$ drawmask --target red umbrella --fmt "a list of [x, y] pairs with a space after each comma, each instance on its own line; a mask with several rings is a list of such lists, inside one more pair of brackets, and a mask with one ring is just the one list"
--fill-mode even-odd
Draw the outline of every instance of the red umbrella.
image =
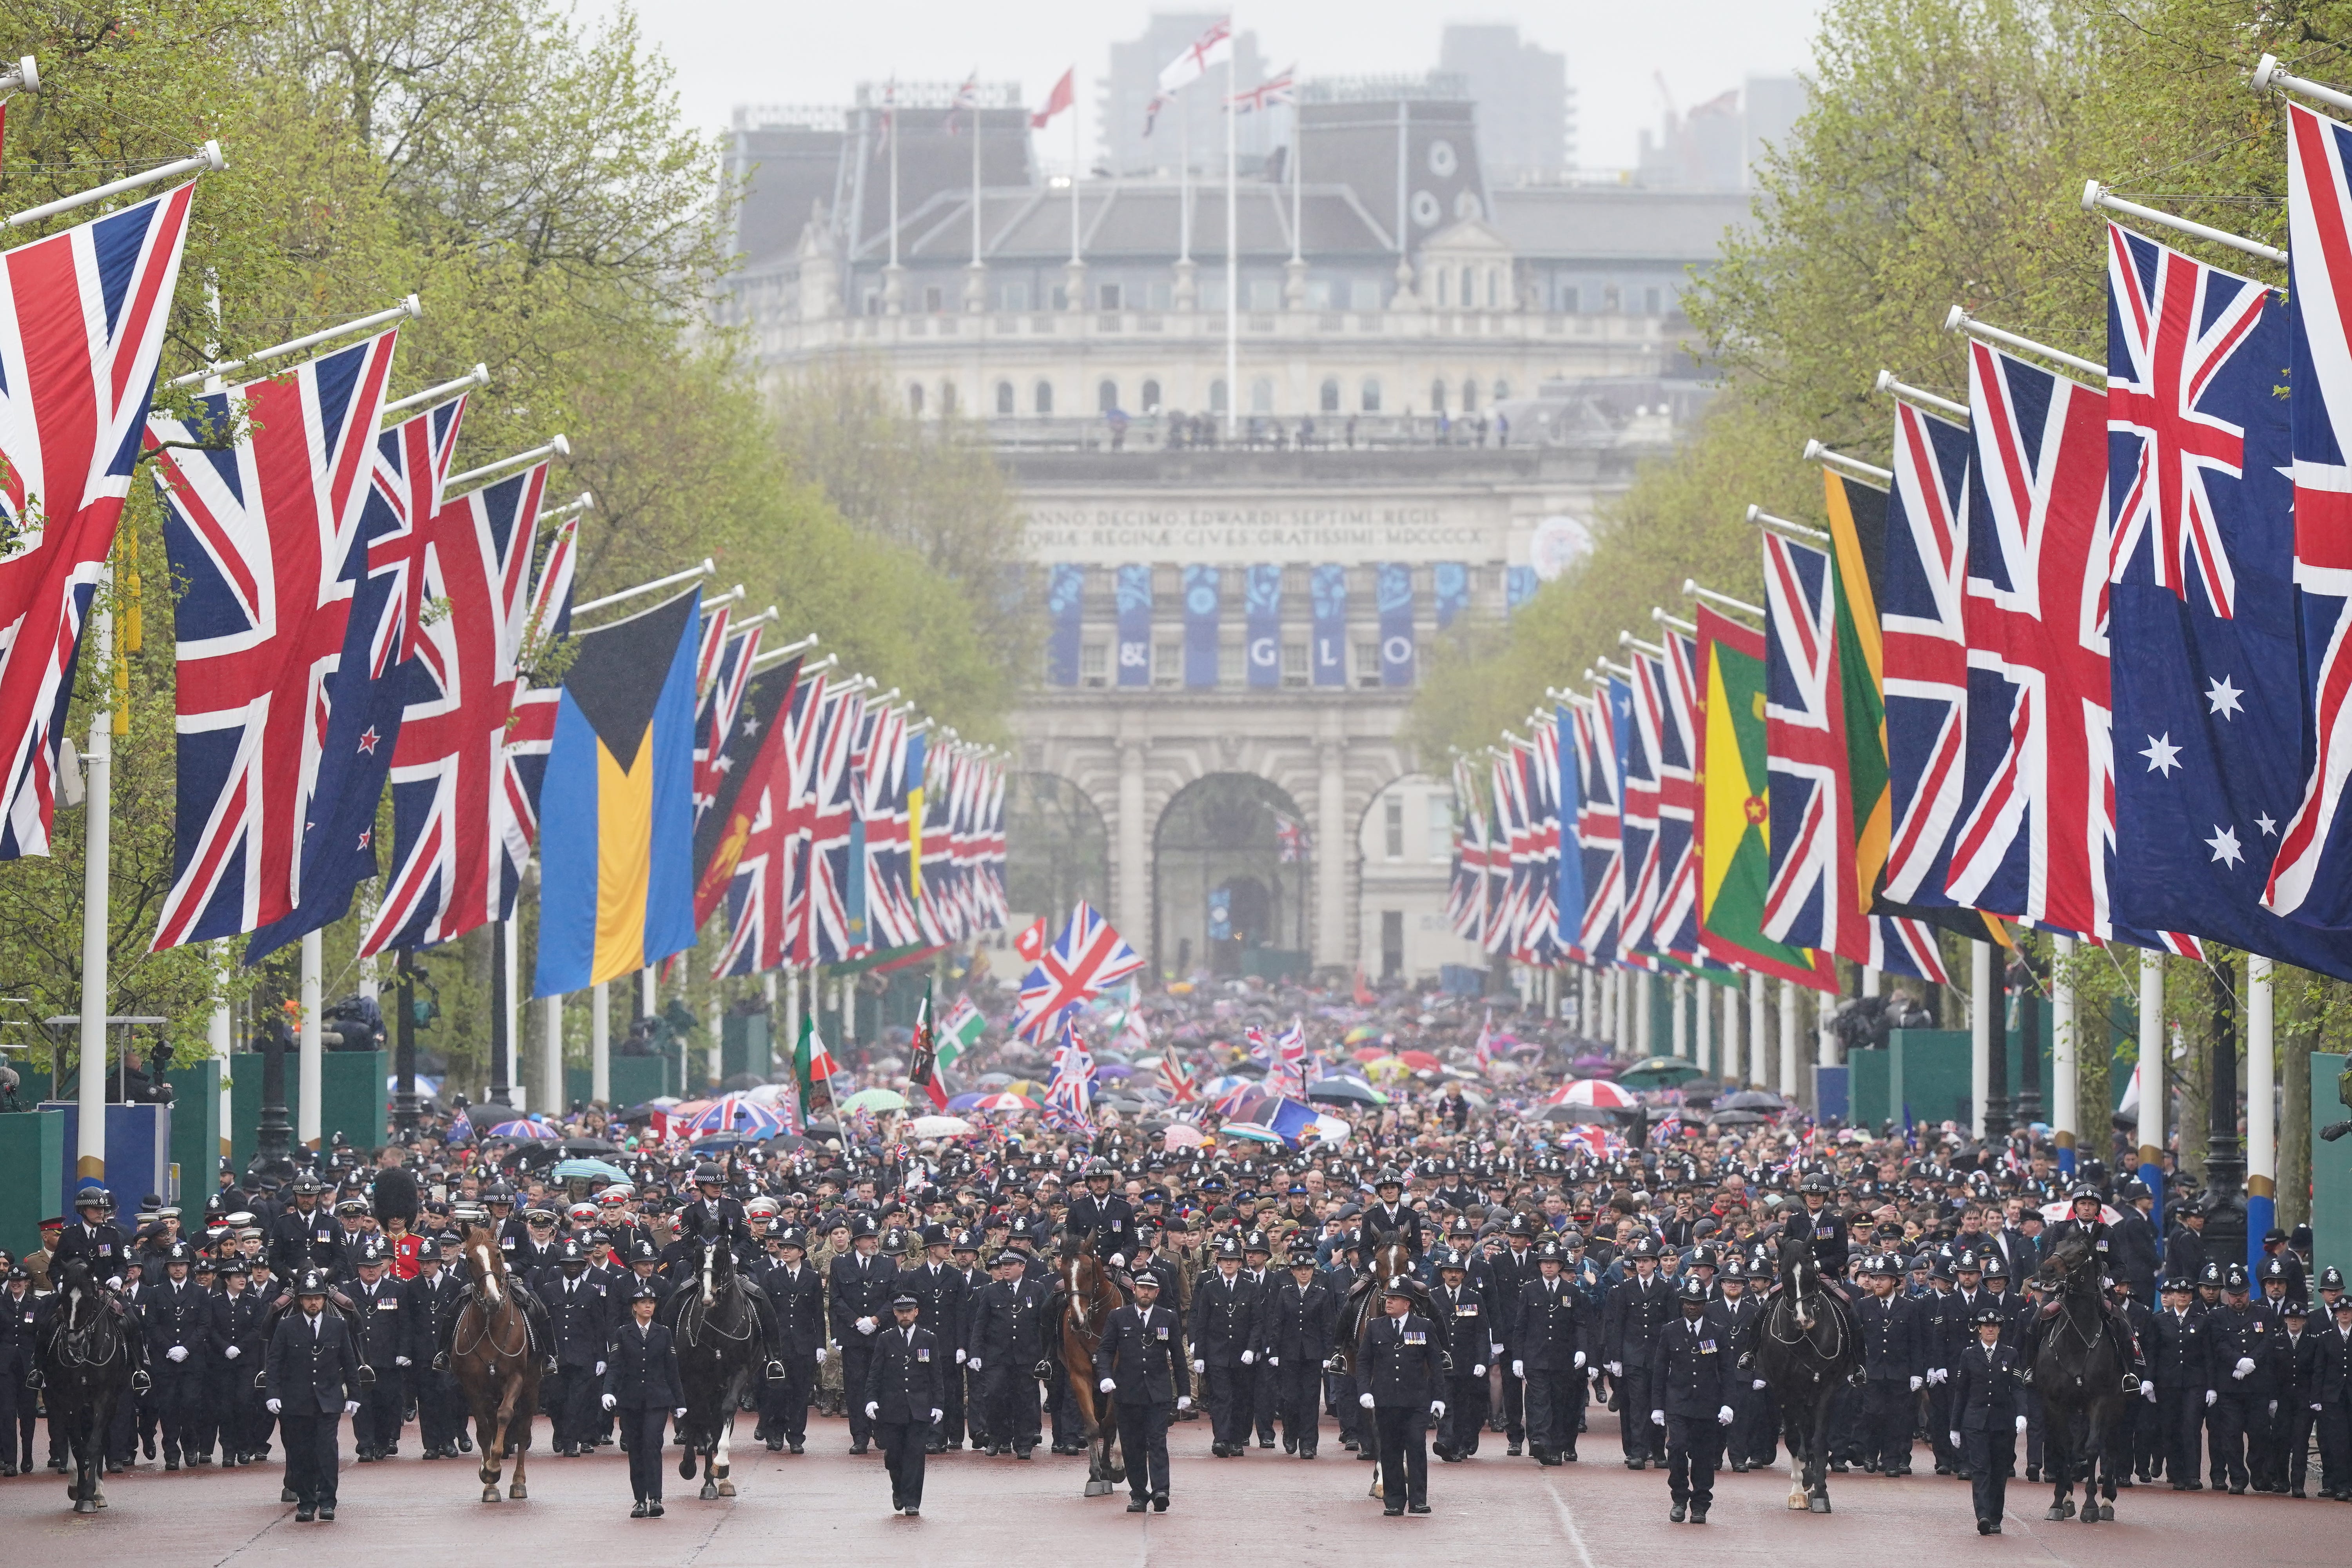
[[1441, 1070], [1443, 1065], [1436, 1057], [1425, 1051], [1418, 1050], [1408, 1050], [1398, 1053], [1398, 1058], [1415, 1070]]
[[1626, 1089], [1608, 1080], [1586, 1079], [1570, 1081], [1550, 1097], [1548, 1103], [1559, 1105], [1577, 1105], [1608, 1109], [1623, 1109], [1634, 1107], [1638, 1102], [1636, 1096]]
[[1359, 1062], [1368, 1062], [1386, 1058], [1390, 1054], [1385, 1048], [1377, 1047], [1362, 1047], [1349, 1053], [1350, 1058]]

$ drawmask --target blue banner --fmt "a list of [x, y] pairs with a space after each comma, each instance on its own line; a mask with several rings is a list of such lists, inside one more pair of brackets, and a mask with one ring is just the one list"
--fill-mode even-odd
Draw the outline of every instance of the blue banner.
[[1515, 565], [1507, 568], [1506, 581], [1507, 612], [1515, 612], [1535, 595], [1540, 585], [1540, 580], [1534, 567], [1528, 565]]
[[1220, 626], [1219, 568], [1208, 566], [1189, 566], [1184, 569], [1184, 684], [1189, 688], [1214, 688], [1218, 683], [1218, 644]]
[[1275, 688], [1280, 684], [1280, 615], [1282, 567], [1263, 565], [1248, 568], [1245, 600], [1247, 642], [1245, 662], [1247, 684], [1255, 688]]
[[1076, 686], [1079, 679], [1080, 647], [1080, 618], [1085, 567], [1076, 564], [1056, 564], [1051, 568], [1046, 597], [1049, 623], [1047, 681], [1055, 686]]
[[1121, 687], [1149, 687], [1151, 679], [1150, 656], [1152, 598], [1152, 567], [1147, 565], [1122, 565], [1117, 569], [1116, 584], [1117, 637], [1116, 648], [1116, 684]]
[[1313, 640], [1310, 658], [1314, 686], [1345, 686], [1347, 681], [1347, 593], [1344, 568], [1337, 564], [1314, 567], [1310, 580]]
[[1441, 630], [1446, 629], [1467, 609], [1469, 601], [1469, 580], [1467, 565], [1458, 563], [1438, 563], [1433, 568], [1433, 590], [1436, 626]]
[[1377, 599], [1381, 640], [1381, 674], [1383, 686], [1399, 687], [1411, 685], [1414, 678], [1414, 638], [1412, 567], [1402, 563], [1381, 563], [1377, 569]]

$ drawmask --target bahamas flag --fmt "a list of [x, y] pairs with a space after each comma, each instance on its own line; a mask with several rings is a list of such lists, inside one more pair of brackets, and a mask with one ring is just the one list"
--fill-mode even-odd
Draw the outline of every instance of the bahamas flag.
[[565, 676], [541, 800], [541, 909], [534, 989], [539, 997], [565, 994], [635, 973], [693, 944], [693, 762], [699, 588], [632, 616], [571, 636], [576, 653]]

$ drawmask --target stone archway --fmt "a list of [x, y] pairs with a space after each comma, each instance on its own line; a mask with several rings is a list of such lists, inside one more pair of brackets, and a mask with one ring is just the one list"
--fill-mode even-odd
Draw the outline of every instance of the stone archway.
[[1044, 915], [1050, 931], [1058, 931], [1074, 905], [1082, 898], [1099, 910], [1108, 910], [1111, 892], [1109, 837], [1103, 811], [1076, 781], [1052, 773], [1026, 771], [1011, 773], [1006, 785], [1006, 889], [1009, 910], [1024, 916]]
[[1154, 826], [1151, 862], [1151, 953], [1155, 969], [1179, 978], [1202, 970], [1219, 975], [1304, 973], [1307, 965], [1314, 865], [1303, 849], [1305, 816], [1292, 795], [1264, 777], [1246, 773], [1217, 771], [1192, 781], [1174, 792]]

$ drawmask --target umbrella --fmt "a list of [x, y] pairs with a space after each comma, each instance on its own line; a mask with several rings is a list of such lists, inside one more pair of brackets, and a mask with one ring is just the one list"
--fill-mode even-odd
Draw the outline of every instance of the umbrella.
[[748, 1141], [742, 1134], [730, 1131], [709, 1132], [693, 1139], [688, 1146], [690, 1152], [701, 1152], [737, 1148]]
[[1415, 1071], [1439, 1071], [1443, 1065], [1437, 1058], [1429, 1052], [1414, 1049], [1399, 1053], [1398, 1059]]
[[558, 1181], [577, 1178], [625, 1183], [629, 1180], [626, 1172], [606, 1161], [586, 1158], [567, 1158], [556, 1164], [551, 1173]]
[[1349, 1030], [1343, 1039], [1343, 1044], [1355, 1045], [1367, 1041], [1376, 1040], [1381, 1032], [1370, 1025], [1360, 1025]]
[[992, 1071], [980, 1076], [975, 1081], [980, 1087], [985, 1089], [1003, 1089], [1011, 1084], [1013, 1079], [1009, 1073], [999, 1071]]
[[1708, 1124], [1718, 1127], [1768, 1124], [1772, 1118], [1761, 1110], [1740, 1109], [1717, 1110], [1708, 1116]]
[[1307, 1099], [1310, 1100], [1367, 1104], [1388, 1104], [1389, 1097], [1360, 1079], [1344, 1077], [1334, 1077], [1318, 1080], [1307, 1088]]
[[861, 1090], [848, 1097], [842, 1104], [842, 1110], [848, 1111], [866, 1110], [877, 1113], [906, 1110], [908, 1103], [903, 1095], [889, 1089], [873, 1088]]
[[1385, 1059], [1389, 1054], [1383, 1047], [1360, 1047], [1349, 1053], [1350, 1058], [1360, 1063], [1365, 1063]]
[[774, 1134], [764, 1141], [771, 1151], [791, 1152], [815, 1147], [811, 1139], [802, 1134], [785, 1132]]
[[1777, 1093], [1761, 1089], [1743, 1089], [1718, 1099], [1715, 1103], [1717, 1110], [1779, 1110], [1786, 1108], [1786, 1101]]
[[1633, 1092], [1611, 1081], [1602, 1079], [1580, 1079], [1567, 1083], [1550, 1098], [1549, 1103], [1559, 1105], [1577, 1105], [1612, 1109], [1629, 1109], [1639, 1103]]
[[731, 1092], [742, 1092], [763, 1087], [766, 1081], [759, 1075], [744, 1072], [733, 1075], [722, 1080], [719, 1086], [722, 1089]]
[[917, 1138], [940, 1138], [967, 1135], [978, 1131], [973, 1124], [961, 1117], [947, 1115], [926, 1115], [915, 1119], [909, 1125], [909, 1131]]
[[[2073, 1210], [2072, 1200], [2059, 1200], [2041, 1206], [2039, 1210], [2045, 1222], [2055, 1223], [2071, 1217]], [[2100, 1215], [2101, 1221], [2110, 1226], [2119, 1223], [2123, 1217], [2120, 1212], [2102, 1202]]]
[[1132, 1076], [1137, 1071], [1134, 1068], [1119, 1062], [1106, 1062], [1096, 1067], [1093, 1077], [1099, 1079], [1124, 1079]]
[[1181, 1121], [1172, 1121], [1161, 1132], [1163, 1149], [1170, 1151], [1183, 1149], [1196, 1149], [1202, 1146], [1205, 1140], [1200, 1129], [1192, 1123]]
[[1265, 1126], [1251, 1122], [1229, 1122], [1222, 1128], [1220, 1135], [1229, 1141], [1237, 1140], [1263, 1143], [1282, 1144], [1285, 1141], [1280, 1134]]
[[1201, 1086], [1198, 1091], [1203, 1098], [1213, 1100], [1234, 1089], [1256, 1087], [1258, 1080], [1234, 1074], [1225, 1074], [1212, 1079]]
[[1597, 1107], [1578, 1104], [1550, 1103], [1532, 1110], [1525, 1119], [1538, 1121], [1558, 1123], [1607, 1123], [1610, 1120], [1608, 1112]]
[[970, 1092], [951, 1098], [948, 1103], [947, 1110], [958, 1113], [977, 1109], [987, 1097], [978, 1092]]
[[1024, 1096], [1008, 1092], [984, 1097], [972, 1110], [992, 1112], [1014, 1112], [1039, 1109], [1037, 1102]]
[[757, 1103], [740, 1094], [729, 1094], [709, 1103], [705, 1108], [683, 1116], [673, 1113], [672, 1124], [690, 1133], [730, 1131], [757, 1135], [786, 1129], [784, 1121], [772, 1109]]
[[618, 1144], [602, 1138], [581, 1136], [574, 1136], [562, 1139], [558, 1146], [559, 1152], [565, 1156], [593, 1158], [619, 1152]]
[[1045, 1085], [1038, 1080], [1024, 1078], [1012, 1079], [1003, 1086], [1005, 1092], [1034, 1097], [1041, 1097], [1045, 1092]]
[[1666, 1056], [1647, 1058], [1622, 1069], [1618, 1076], [1622, 1079], [1640, 1077], [1678, 1080], [1703, 1077], [1703, 1069], [1688, 1059]]
[[536, 1141], [555, 1141], [562, 1137], [561, 1131], [543, 1122], [528, 1120], [517, 1120], [497, 1124], [489, 1128], [486, 1137]]

